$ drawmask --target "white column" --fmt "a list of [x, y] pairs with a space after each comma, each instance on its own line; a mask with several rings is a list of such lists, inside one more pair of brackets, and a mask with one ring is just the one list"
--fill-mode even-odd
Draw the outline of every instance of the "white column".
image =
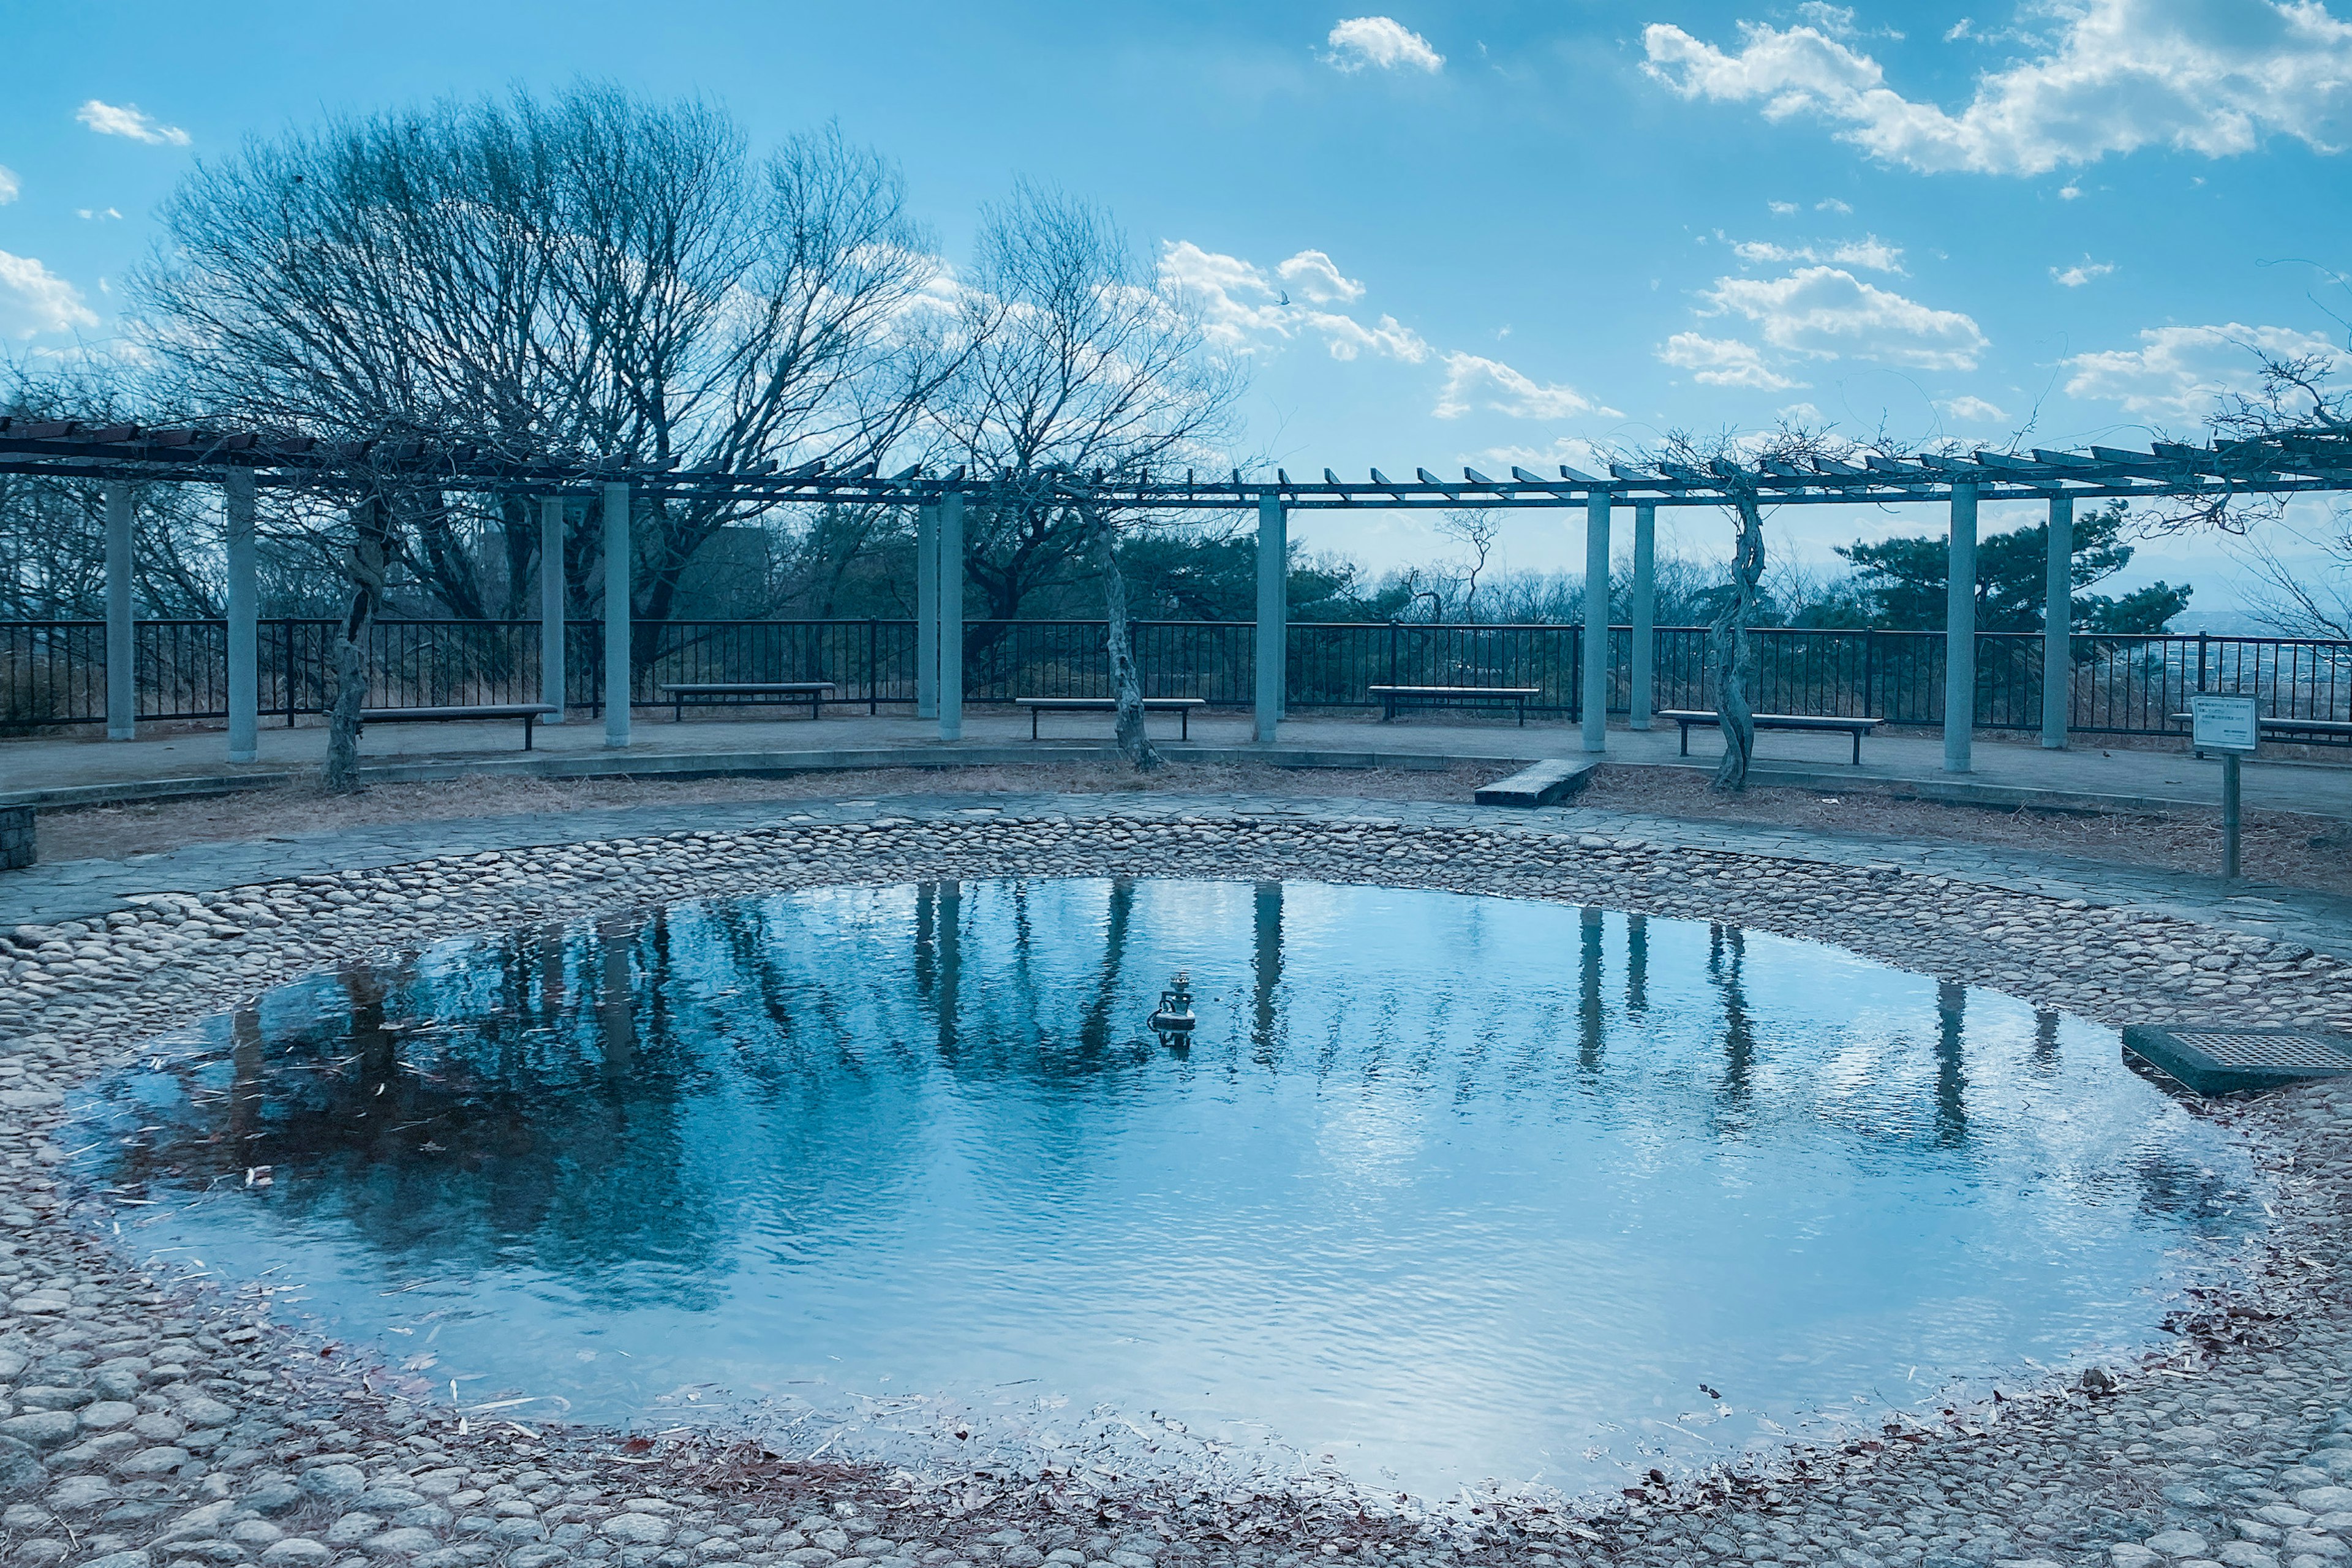
[[940, 686], [940, 508], [936, 503], [917, 508], [916, 573], [916, 716], [922, 720], [939, 716]]
[[567, 586], [565, 572], [565, 501], [561, 496], [549, 496], [541, 500], [540, 577], [541, 660], [541, 702], [554, 706], [557, 711], [540, 720], [542, 724], [562, 723], [567, 687]]
[[104, 493], [106, 518], [106, 606], [107, 732], [109, 741], [135, 740], [136, 683], [132, 586], [132, 504], [129, 483], [118, 480], [106, 483]]
[[1633, 568], [1633, 601], [1631, 616], [1631, 664], [1630, 727], [1637, 731], [1651, 729], [1654, 682], [1654, 560], [1655, 505], [1639, 502], [1634, 508], [1635, 525]]
[[1286, 513], [1277, 493], [1270, 489], [1261, 493], [1258, 512], [1257, 600], [1254, 656], [1255, 686], [1254, 740], [1260, 744], [1273, 744], [1286, 704]]
[[2050, 499], [2045, 595], [2042, 746], [2046, 749], [2065, 749], [2068, 744], [2069, 700], [2071, 693], [2071, 560], [2073, 550], [2074, 507], [2072, 495], [2056, 495]]
[[937, 697], [940, 740], [960, 741], [962, 728], [964, 623], [964, 497], [959, 489], [943, 492], [938, 510], [939, 546]]
[[248, 763], [257, 759], [258, 656], [257, 542], [256, 537], [257, 479], [250, 468], [230, 468], [224, 479], [226, 529], [226, 636], [228, 761]]
[[1945, 772], [1966, 773], [1971, 770], [1972, 729], [1976, 686], [1974, 599], [1976, 584], [1978, 489], [1973, 484], [1955, 484], [1951, 493], [1948, 582], [1947, 683], [1943, 717]]
[[1605, 752], [1607, 730], [1606, 707], [1609, 686], [1609, 592], [1612, 495], [1607, 489], [1596, 489], [1589, 493], [1586, 534], [1585, 605], [1581, 692], [1581, 724], [1583, 750], [1592, 753]]
[[607, 483], [603, 487], [604, 578], [604, 606], [605, 743], [608, 748], [625, 748], [630, 742], [632, 581], [631, 563], [631, 489], [626, 483]]

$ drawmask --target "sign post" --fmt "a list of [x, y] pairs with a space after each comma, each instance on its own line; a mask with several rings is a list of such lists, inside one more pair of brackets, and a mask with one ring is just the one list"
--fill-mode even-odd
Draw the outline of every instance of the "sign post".
[[2196, 752], [2219, 753], [2222, 762], [2222, 809], [2224, 837], [2223, 873], [2225, 879], [2235, 880], [2241, 877], [2241, 759], [2256, 753], [2260, 724], [2257, 700], [2251, 696], [2200, 692], [2191, 697], [2192, 746]]

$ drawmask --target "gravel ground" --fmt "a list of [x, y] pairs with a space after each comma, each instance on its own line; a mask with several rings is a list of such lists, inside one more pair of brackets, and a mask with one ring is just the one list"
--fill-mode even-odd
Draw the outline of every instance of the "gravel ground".
[[[561, 780], [478, 777], [442, 783], [375, 785], [356, 797], [339, 797], [308, 785], [229, 795], [43, 813], [39, 827], [43, 860], [117, 859], [205, 841], [259, 839], [383, 823], [617, 805], [892, 795], [937, 790], [1102, 794], [1150, 789], [1323, 797], [1338, 791], [1363, 799], [1464, 801], [1496, 774], [1490, 766], [1335, 772], [1185, 763], [1150, 776], [1108, 763], [936, 770], [903, 769], [708, 780]], [[2221, 850], [2218, 819], [2210, 814], [2113, 816], [1958, 806], [1864, 793], [1833, 796], [1809, 790], [1755, 788], [1735, 796], [1716, 794], [1698, 770], [1608, 765], [1578, 800], [1593, 806], [1700, 819], [1763, 822], [1936, 842], [2004, 846], [2132, 865], [2218, 874]], [[2246, 876], [2257, 881], [2352, 895], [2352, 824], [2290, 813], [2249, 812], [2242, 838]]]
[[961, 1467], [884, 1470], [695, 1436], [671, 1446], [409, 1402], [383, 1384], [383, 1370], [289, 1325], [258, 1282], [230, 1291], [136, 1272], [111, 1243], [140, 1198], [59, 1183], [62, 1091], [137, 1056], [142, 1042], [320, 965], [521, 921], [784, 886], [1025, 873], [1294, 876], [1486, 891], [1738, 922], [1822, 941], [2107, 1021], [2191, 1017], [2352, 1027], [2352, 965], [2148, 910], [2037, 897], [1879, 865], [1676, 849], [1579, 831], [1572, 816], [1501, 826], [1446, 825], [1381, 806], [1256, 816], [1075, 795], [1064, 810], [818, 813], [777, 826], [473, 855], [190, 895], [152, 894], [139, 912], [12, 931], [0, 946], [0, 1541], [9, 1563], [153, 1568], [216, 1564], [543, 1568], [557, 1562], [792, 1563], [797, 1568], [1036, 1568], [1044, 1563], [1166, 1568], [1194, 1560], [1284, 1565], [1343, 1555], [1386, 1562], [1797, 1563], [1923, 1568], [2019, 1563], [2127, 1568], [2339, 1568], [2352, 1547], [2352, 1306], [2343, 1289], [2352, 1091], [2320, 1086], [2214, 1108], [2247, 1138], [2274, 1187], [2273, 1231], [2181, 1304], [2164, 1350], [2131, 1365], [2067, 1370], [1984, 1404], [1741, 1472], [1643, 1479], [1617, 1498], [1569, 1500], [1522, 1491], [1434, 1502], [1363, 1497], [1330, 1475], [1235, 1472], [1175, 1438], [1133, 1429], [1102, 1447], [987, 1455]]

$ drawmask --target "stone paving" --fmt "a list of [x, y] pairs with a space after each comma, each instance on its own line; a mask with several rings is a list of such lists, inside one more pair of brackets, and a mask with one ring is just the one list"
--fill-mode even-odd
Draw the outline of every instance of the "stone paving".
[[[561, 775], [727, 773], [1098, 758], [1110, 750], [1106, 715], [1055, 719], [1045, 742], [1032, 742], [1021, 715], [977, 709], [967, 713], [964, 740], [949, 745], [936, 740], [936, 723], [901, 714], [846, 712], [819, 720], [640, 720], [626, 752], [607, 751], [600, 725], [576, 721], [540, 731], [539, 751], [522, 753], [513, 724], [381, 725], [363, 733], [361, 752], [370, 777], [390, 782], [445, 778], [481, 771]], [[1972, 773], [1946, 774], [1938, 735], [1880, 734], [1864, 742], [1863, 765], [1850, 767], [1845, 736], [1769, 731], [1759, 739], [1756, 782], [1858, 789], [1922, 787], [1941, 797], [2013, 802], [2024, 795], [2117, 809], [2219, 805], [2220, 766], [2175, 750], [2119, 750], [2084, 735], [2066, 752], [2042, 752], [2029, 737], [1989, 731], [1977, 736]], [[1321, 766], [1448, 758], [1509, 763], [1584, 755], [1578, 729], [1554, 721], [1515, 725], [1444, 711], [1390, 724], [1337, 713], [1301, 714], [1285, 721], [1274, 753], [1250, 743], [1247, 719], [1220, 711], [1195, 718], [1189, 745], [1160, 737], [1170, 754], [1230, 762], [1291, 759]], [[0, 741], [0, 805], [65, 789], [79, 795], [176, 781], [195, 787], [233, 777], [268, 783], [314, 775], [324, 753], [323, 729], [262, 729], [257, 763], [228, 764], [220, 733], [149, 729], [138, 742], [116, 743], [79, 737]], [[2244, 800], [2252, 806], [2352, 818], [2352, 753], [2315, 761], [2260, 760], [2244, 769]], [[1695, 731], [1690, 759], [1679, 758], [1675, 726], [1639, 732], [1615, 726], [1607, 736], [1612, 763], [1712, 768], [1720, 739]]]
[[2145, 1359], [2007, 1391], [2008, 1397], [1754, 1471], [1635, 1481], [1615, 1500], [1487, 1496], [1450, 1506], [1237, 1488], [1231, 1478], [1175, 1473], [1103, 1481], [1084, 1466], [918, 1477], [525, 1427], [403, 1403], [247, 1289], [187, 1295], [135, 1272], [109, 1242], [128, 1199], [58, 1182], [65, 1090], [135, 1056], [141, 1042], [325, 964], [460, 933], [646, 903], [785, 887], [1028, 873], [1286, 877], [1454, 888], [1722, 921], [1820, 941], [2114, 1023], [2176, 1017], [2352, 1028], [2352, 967], [2315, 908], [2275, 911], [2260, 929], [2176, 878], [2142, 890], [1986, 859], [1964, 876], [1920, 850], [1793, 833], [1384, 803], [1202, 801], [1126, 795], [835, 803], [418, 825], [344, 847], [373, 864], [327, 868], [332, 845], [212, 846], [167, 857], [180, 887], [82, 886], [78, 896], [128, 900], [109, 913], [16, 923], [0, 951], [0, 1527], [8, 1563], [146, 1568], [218, 1564], [541, 1568], [558, 1562], [793, 1563], [797, 1568], [1173, 1567], [1192, 1560], [1288, 1565], [1335, 1557], [1428, 1562], [1810, 1563], [1914, 1568], [2020, 1563], [2143, 1568], [2339, 1568], [2352, 1552], [2352, 1306], [2342, 1289], [2352, 1089], [2320, 1086], [2212, 1109], [2244, 1135], [2273, 1184], [2274, 1230], [2235, 1275], [2183, 1302], [2176, 1340]]

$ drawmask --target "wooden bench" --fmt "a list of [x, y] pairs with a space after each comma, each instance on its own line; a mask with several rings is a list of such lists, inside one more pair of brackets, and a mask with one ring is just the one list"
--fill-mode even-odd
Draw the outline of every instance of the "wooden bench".
[[[2264, 738], [2314, 744], [2352, 744], [2352, 721], [2326, 720], [2264, 717], [2259, 720], [2260, 733]], [[2170, 721], [2183, 725], [2192, 724], [2192, 715], [2186, 713], [2170, 714]]]
[[[1118, 706], [1116, 699], [1074, 698], [1015, 698], [1015, 704], [1032, 712], [1032, 740], [1039, 739], [1038, 722], [1043, 711], [1116, 711]], [[1180, 739], [1189, 739], [1189, 713], [1206, 705], [1206, 700], [1192, 698], [1142, 699], [1141, 705], [1145, 711], [1178, 711], [1181, 717]]]
[[1388, 685], [1375, 684], [1367, 688], [1370, 694], [1381, 700], [1383, 707], [1382, 722], [1392, 721], [1399, 703], [1445, 705], [1476, 705], [1510, 703], [1517, 707], [1518, 725], [1524, 727], [1526, 702], [1540, 694], [1540, 688]]
[[525, 751], [532, 750], [534, 726], [541, 718], [562, 711], [553, 704], [488, 704], [472, 705], [362, 710], [358, 719], [361, 730], [370, 723], [417, 722], [521, 719], [523, 727]]
[[[1883, 725], [1884, 720], [1826, 716], [1758, 714], [1752, 718], [1756, 730], [1848, 732], [1853, 740], [1852, 764], [1859, 766], [1862, 738]], [[1719, 726], [1719, 714], [1708, 711], [1667, 710], [1660, 712], [1658, 717], [1675, 721], [1680, 726], [1681, 755], [1688, 756], [1688, 738], [1693, 726]]]
[[699, 705], [724, 705], [767, 700], [809, 700], [814, 720], [821, 717], [821, 705], [835, 689], [835, 683], [828, 681], [791, 681], [783, 682], [715, 682], [664, 684], [657, 687], [658, 693], [674, 700], [674, 721], [682, 721], [683, 708], [690, 702]]

